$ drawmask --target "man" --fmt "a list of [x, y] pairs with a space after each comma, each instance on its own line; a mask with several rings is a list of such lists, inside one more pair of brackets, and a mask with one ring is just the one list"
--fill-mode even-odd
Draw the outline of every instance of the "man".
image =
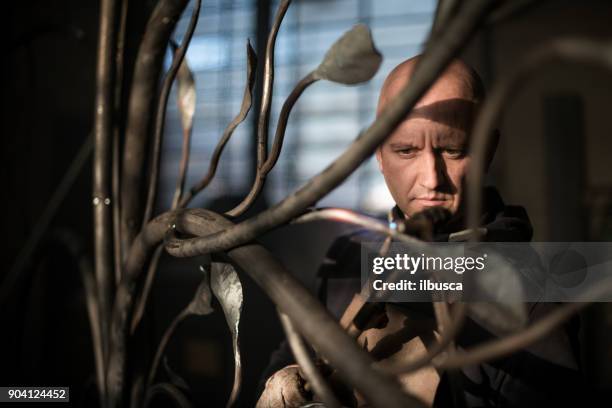
[[[446, 210], [450, 217], [435, 226], [432, 239], [436, 241], [465, 240], [465, 180], [470, 162], [468, 151], [473, 120], [484, 97], [483, 86], [476, 72], [461, 61], [454, 61], [417, 104], [415, 108], [376, 151], [376, 159], [396, 206], [389, 214], [390, 221], [411, 220], [436, 208]], [[449, 381], [448, 376], [431, 368], [400, 376], [399, 380], [404, 388], [431, 406], [529, 406], [551, 402], [555, 387], [568, 386], [579, 379], [576, 360], [570, 346], [570, 340], [563, 330], [559, 330], [544, 341], [507, 359], [462, 369], [458, 380]], [[377, 360], [409, 361], [426, 352], [436, 335], [431, 304], [388, 304], [384, 306], [384, 324], [364, 330], [357, 340]], [[334, 243], [319, 273], [324, 282], [321, 295], [330, 310], [347, 328], [363, 302], [357, 294], [360, 290], [359, 270], [360, 262], [359, 242], [373, 239], [369, 233], [344, 236]], [[311, 397], [302, 387], [304, 382], [285, 344], [275, 355], [266, 377], [275, 372], [268, 380], [257, 407], [298, 406]], [[531, 225], [522, 207], [505, 206], [495, 189], [487, 188], [484, 193], [484, 208], [481, 221], [486, 228], [485, 241], [530, 241], [532, 234]], [[418, 61], [416, 57], [399, 64], [386, 78], [381, 91], [377, 111], [378, 115], [410, 79]], [[458, 339], [458, 345], [466, 347], [494, 337], [470, 319]], [[356, 392], [345, 404], [359, 407], [366, 403]], [[494, 147], [487, 156], [487, 169], [493, 157]]]

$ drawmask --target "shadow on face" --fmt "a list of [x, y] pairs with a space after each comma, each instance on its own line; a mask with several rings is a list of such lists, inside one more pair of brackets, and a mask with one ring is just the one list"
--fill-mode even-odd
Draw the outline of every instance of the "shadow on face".
[[477, 107], [474, 101], [458, 98], [451, 98], [420, 106], [414, 109], [389, 137], [377, 152], [377, 160], [391, 194], [402, 211], [408, 216], [432, 206], [439, 206], [447, 209], [453, 214], [458, 214], [463, 200], [463, 181], [467, 173], [469, 161], [468, 151], [469, 147], [469, 135]]
[[442, 100], [414, 108], [408, 116], [407, 120], [419, 118], [442, 124], [454, 129], [460, 130], [468, 134], [471, 129], [477, 110], [477, 104], [473, 101], [465, 99], [454, 98], [452, 99]]

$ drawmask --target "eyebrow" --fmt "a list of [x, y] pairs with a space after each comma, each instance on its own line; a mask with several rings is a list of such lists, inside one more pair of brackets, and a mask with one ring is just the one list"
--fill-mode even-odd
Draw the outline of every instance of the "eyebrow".
[[416, 147], [416, 145], [414, 143], [410, 142], [398, 142], [396, 143], [391, 143], [390, 142], [389, 147], [393, 149], [400, 148], [412, 147]]

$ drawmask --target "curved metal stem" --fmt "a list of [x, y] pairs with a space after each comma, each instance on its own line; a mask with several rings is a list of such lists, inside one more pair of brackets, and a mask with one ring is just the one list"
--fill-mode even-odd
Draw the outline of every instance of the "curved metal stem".
[[428, 349], [426, 354], [412, 361], [399, 363], [395, 362], [390, 363], [386, 362], [377, 363], [377, 367], [384, 371], [394, 375], [416, 371], [432, 363], [433, 359], [447, 349], [453, 343], [465, 320], [467, 307], [463, 302], [454, 303], [453, 309], [453, 313], [448, 325], [440, 333], [440, 339], [436, 342]]
[[[160, 96], [156, 117], [153, 152], [152, 157], [151, 172], [143, 221], [143, 225], [150, 220], [156, 202], [163, 133], [168, 100], [173, 83], [184, 59], [199, 18], [201, 6], [201, 0], [196, 0], [189, 24], [186, 30], [181, 46], [176, 50], [172, 64], [165, 77]], [[161, 254], [163, 248], [159, 247], [150, 262], [144, 286], [139, 298], [131, 324], [131, 333], [135, 330], [143, 315]], [[179, 172], [171, 209], [175, 209], [183, 193], [189, 160], [192, 129], [183, 129], [183, 142], [181, 160], [179, 166]]]
[[123, 257], [127, 256], [131, 243], [141, 227], [142, 215], [142, 200], [140, 194], [145, 172], [144, 166], [147, 149], [149, 145], [153, 114], [156, 110], [156, 96], [159, 80], [167, 45], [171, 35], [181, 14], [187, 5], [188, 0], [160, 0], [156, 5], [148, 21], [144, 36], [139, 48], [134, 68], [133, 80], [130, 92], [122, 167], [121, 186], [121, 250]]
[[221, 155], [225, 146], [230, 139], [236, 128], [244, 121], [248, 114], [252, 105], [252, 92], [255, 81], [255, 76], [257, 60], [255, 53], [248, 41], [247, 44], [247, 79], [244, 92], [240, 111], [227, 126], [212, 155], [207, 174], [183, 196], [177, 208], [185, 208], [194, 196], [204, 189], [212, 180], [216, 172]]
[[[143, 221], [143, 225], [150, 220], [154, 209], [157, 194], [162, 143], [168, 101], [172, 85], [183, 61], [198, 21], [201, 5], [201, 0], [195, 0], [195, 4], [192, 13], [191, 18], [180, 47], [176, 51], [172, 63], [163, 81], [155, 118], [155, 122], [151, 171], [149, 180], [149, 184]], [[179, 183], [183, 180], [188, 160], [188, 149], [191, 132], [184, 129], [183, 140], [182, 155], [180, 169]], [[174, 199], [176, 199], [176, 193]]]
[[175, 209], [178, 205], [183, 194], [185, 183], [190, 154], [190, 149], [192, 130], [191, 128], [187, 128], [183, 130], [183, 140], [181, 160], [179, 166], [179, 173], [175, 190], [171, 206], [171, 209]]
[[150, 388], [155, 378], [156, 372], [166, 347], [171, 337], [176, 329], [183, 320], [189, 315], [189, 311], [187, 309], [183, 309], [173, 320], [164, 333], [156, 351], [147, 380], [145, 388], [146, 389]]
[[341, 208], [327, 208], [318, 210], [311, 211], [296, 218], [290, 222], [296, 224], [322, 220], [327, 220], [346, 223], [360, 226], [367, 229], [396, 239], [410, 245], [416, 246], [420, 249], [425, 248], [427, 244], [420, 240], [409, 235], [404, 234], [398, 230], [390, 228], [387, 223], [375, 218], [364, 215], [352, 210]]
[[256, 177], [250, 191], [243, 201], [234, 208], [225, 213], [227, 216], [236, 217], [244, 213], [253, 203], [260, 193], [266, 179], [267, 174], [271, 171], [277, 161], [281, 151], [288, 119], [294, 104], [306, 88], [318, 80], [312, 72], [299, 81], [283, 104], [279, 117], [272, 149], [269, 156], [257, 171]]
[[160, 258], [163, 252], [163, 245], [159, 245], [155, 251], [148, 266], [144, 284], [142, 290], [138, 296], [135, 304], [136, 304], [130, 327], [130, 334], [134, 333], [144, 314], [147, 302], [150, 294]]
[[108, 356], [108, 333], [112, 294], [114, 288], [112, 215], [110, 206], [111, 188], [111, 170], [113, 127], [114, 103], [115, 50], [117, 0], [103, 0], [101, 4], [96, 73], [96, 92], [94, 122], [93, 179], [93, 189], [92, 193], [94, 228], [94, 274], [96, 282], [97, 295], [101, 331], [103, 354], [105, 361]]
[[[303, 335], [338, 371], [346, 382], [358, 390], [375, 406], [396, 407], [422, 407], [421, 403], [404, 393], [396, 382], [382, 373], [371, 370], [372, 360], [342, 329], [316, 299], [261, 246], [252, 244], [230, 250], [226, 253], [236, 264], [250, 275], [283, 312], [289, 316]], [[112, 346], [108, 377], [116, 382], [108, 382], [114, 393], [122, 389], [128, 323], [132, 304], [135, 285], [152, 251], [168, 232], [176, 230], [189, 234], [205, 235], [230, 227], [231, 223], [220, 215], [207, 211], [193, 209], [162, 214], [146, 226], [132, 245], [126, 264], [124, 280], [118, 289], [115, 300], [112, 331]], [[167, 249], [171, 251], [176, 245], [175, 239], [169, 239]]]
[[[438, 322], [438, 327], [441, 337], [428, 351], [424, 356], [408, 363], [379, 363], [378, 367], [394, 375], [415, 371], [429, 364], [433, 358], [451, 346], [465, 319], [466, 313], [465, 303], [456, 303], [454, 307], [454, 313], [451, 318], [446, 302], [434, 302], [434, 309], [444, 309], [436, 311], [436, 318]], [[345, 209], [331, 208], [311, 212], [294, 219], [293, 223], [301, 223], [319, 220], [328, 220], [344, 222], [360, 226], [396, 239], [407, 244], [424, 248], [426, 244], [419, 240], [394, 229], [389, 228], [385, 223], [373, 218]]]
[[[249, 42], [247, 40], [247, 79], [240, 111], [237, 115], [226, 128], [222, 137], [218, 143], [213, 153], [208, 172], [204, 178], [184, 194], [182, 193], [187, 167], [185, 163], [188, 159], [188, 154], [185, 147], [183, 149], [183, 158], [181, 164], [181, 169], [175, 194], [171, 209], [182, 208], [186, 207], [194, 196], [208, 185], [214, 176], [223, 150], [236, 128], [243, 122], [251, 108], [252, 102], [252, 92], [255, 81], [255, 70], [257, 58]], [[150, 262], [142, 292], [137, 300], [134, 314], [131, 325], [132, 334], [142, 318], [150, 292], [157, 268], [158, 263], [164, 246], [159, 245]]]
[[[531, 344], [542, 338], [560, 324], [590, 303], [567, 303], [549, 314], [547, 317], [541, 319], [526, 329], [518, 333], [507, 336], [500, 339], [491, 341], [464, 352], [457, 352], [450, 355], [446, 355], [432, 361], [434, 367], [445, 370], [458, 368], [493, 360], [503, 356], [527, 347]], [[601, 294], [610, 292], [611, 288], [607, 286], [602, 287], [597, 287], [596, 290]], [[595, 295], [592, 297], [599, 297]]]
[[111, 177], [112, 209], [113, 241], [115, 277], [115, 285], [119, 284], [122, 272], [121, 237], [120, 200], [120, 168], [121, 132], [123, 120], [122, 97], [123, 93], [124, 79], [125, 42], [127, 22], [127, 16], [129, 5], [129, 0], [121, 0], [121, 13], [119, 23], [119, 31], [117, 36], [115, 82], [114, 96], [115, 104], [115, 120], [112, 145], [112, 173]]
[[96, 380], [100, 402], [102, 406], [105, 406], [107, 397], [106, 390], [105, 375], [104, 377], [106, 362], [103, 347], [103, 342], [101, 324], [102, 324], [99, 306], [98, 293], [91, 262], [87, 255], [85, 250], [76, 236], [67, 231], [58, 231], [53, 237], [53, 242], [60, 242], [66, 248], [77, 263], [79, 272], [81, 277], [85, 294], [85, 300], [90, 328], [94, 357]]
[[175, 252], [181, 256], [191, 256], [202, 253], [222, 251], [251, 241], [264, 232], [290, 221], [338, 185], [370, 155], [374, 152], [376, 148], [397, 126], [461, 48], [492, 5], [492, 2], [485, 0], [476, 0], [466, 3], [462, 14], [453, 20], [438, 42], [426, 51], [422, 58], [421, 66], [409, 83], [385, 109], [374, 123], [339, 157], [327, 168], [294, 193], [273, 207], [239, 224], [221, 232], [204, 237], [184, 241], [180, 249]]
[[[564, 39], [552, 42], [538, 49], [525, 59], [523, 63], [511, 74], [497, 83], [486, 100], [476, 121], [473, 134], [473, 148], [468, 176], [468, 206], [467, 223], [469, 229], [477, 229], [479, 225], [479, 216], [481, 209], [481, 188], [486, 165], [486, 158], [491, 157], [495, 147], [492, 138], [496, 124], [500, 117], [505, 103], [523, 87], [528, 78], [548, 63], [557, 62], [577, 62], [597, 65], [612, 70], [612, 45], [608, 43], [597, 43], [589, 40], [573, 39]], [[477, 240], [478, 236], [474, 235], [472, 239]]]
[[289, 116], [295, 104], [305, 89], [318, 80], [318, 79], [314, 74], [314, 72], [310, 72], [298, 82], [284, 103], [280, 112], [272, 148], [269, 156], [262, 167], [262, 173], [265, 175], [270, 172], [276, 163], [280, 155], [287, 125]]
[[285, 14], [291, 3], [291, 0], [282, 0], [279, 5], [267, 41], [263, 77], [264, 81], [263, 83], [261, 107], [260, 109], [257, 134], [257, 172], [266, 160], [267, 152], [268, 126], [272, 96], [274, 77], [274, 56], [276, 37]]
[[[474, 365], [499, 358], [525, 348], [542, 338], [574, 314], [590, 304], [591, 302], [580, 303], [576, 302], [562, 305], [524, 330], [505, 337], [487, 342], [464, 352], [457, 352], [450, 354], [433, 353], [433, 347], [424, 358], [411, 363], [390, 365], [378, 364], [378, 367], [390, 373], [397, 374], [411, 372], [430, 364], [434, 367], [442, 370], [455, 369], [470, 365]], [[612, 290], [612, 284], [594, 286], [581, 295], [585, 298], [596, 300], [610, 294]], [[455, 324], [455, 316], [449, 330], [455, 331], [461, 327]], [[435, 348], [439, 348], [440, 341]], [[450, 335], [446, 338], [454, 337]]]
[[81, 270], [81, 276], [86, 296], [86, 305], [92, 339], [92, 343], [94, 351], [94, 356], [96, 375], [96, 379], [101, 406], [105, 406], [106, 396], [105, 365], [103, 351], [103, 344], [101, 336], [101, 326], [100, 315], [98, 306], [97, 291], [93, 277], [93, 271]]
[[316, 367], [303, 342], [299, 334], [296, 330], [288, 316], [279, 311], [279, 317], [284, 331], [294, 356], [302, 371], [315, 393], [323, 402], [326, 408], [340, 408], [341, 406], [328, 383], [324, 380], [320, 372]]

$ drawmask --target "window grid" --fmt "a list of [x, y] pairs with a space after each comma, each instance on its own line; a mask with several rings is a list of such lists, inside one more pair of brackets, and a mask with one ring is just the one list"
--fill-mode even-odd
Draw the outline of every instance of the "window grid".
[[[306, 90], [294, 108], [287, 128], [283, 150], [277, 164], [268, 177], [266, 195], [270, 202], [277, 202], [329, 165], [373, 120], [379, 90], [386, 75], [395, 65], [419, 52], [429, 30], [435, 7], [435, 0], [412, 2], [396, 0], [335, 0], [325, 1], [304, 0], [292, 2], [278, 35], [275, 59], [275, 82], [270, 123], [270, 142], [272, 141], [282, 103], [299, 79], [317, 66], [332, 43], [356, 23], [365, 23], [371, 28], [375, 44], [383, 55], [383, 64], [374, 78], [366, 84], [350, 87], [320, 81]], [[200, 19], [187, 57], [194, 70], [197, 87], [197, 101], [188, 186], [197, 181], [207, 170], [210, 156], [226, 125], [239, 110], [246, 77], [245, 39], [251, 38], [254, 48], [256, 4], [254, 0], [228, 1], [218, 0], [203, 4]], [[225, 194], [245, 195], [252, 172], [249, 168], [254, 116], [252, 112], [246, 121], [238, 128], [224, 152], [215, 180], [194, 204], [198, 205]], [[340, 206], [378, 213], [393, 204], [372, 157], [334, 191], [317, 204], [321, 206]], [[174, 94], [169, 105], [164, 152], [166, 160], [162, 170], [161, 197], [164, 204], [169, 203], [174, 187], [180, 154], [181, 134]], [[191, 15], [191, 4], [178, 24], [177, 33], [183, 33]], [[271, 13], [273, 17], [278, 3], [273, 2]]]

